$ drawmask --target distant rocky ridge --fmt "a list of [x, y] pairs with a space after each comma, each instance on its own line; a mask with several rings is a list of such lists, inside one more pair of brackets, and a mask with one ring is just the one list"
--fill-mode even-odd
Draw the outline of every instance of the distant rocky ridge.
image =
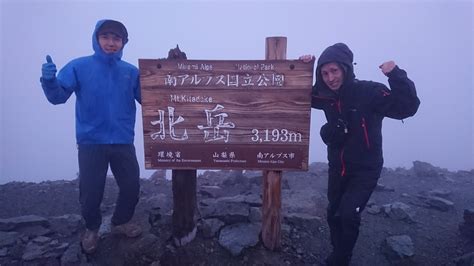
[[[327, 165], [323, 163], [312, 163], [308, 172], [285, 172], [282, 182], [282, 249], [277, 252], [270, 252], [263, 247], [259, 238], [261, 223], [261, 189], [262, 177], [260, 171], [207, 171], [198, 177], [198, 234], [196, 239], [186, 247], [175, 247], [171, 240], [171, 216], [172, 212], [171, 183], [165, 179], [163, 171], [158, 171], [149, 179], [141, 180], [141, 197], [134, 219], [143, 226], [145, 232], [140, 238], [128, 239], [110, 234], [110, 219], [117, 189], [112, 179], [108, 180], [103, 205], [104, 222], [100, 230], [101, 239], [99, 251], [92, 255], [85, 255], [81, 250], [78, 239], [83, 228], [77, 201], [77, 181], [50, 181], [38, 183], [13, 182], [0, 186], [0, 198], [3, 205], [0, 209], [0, 265], [229, 265], [286, 265], [290, 264], [317, 265], [322, 263], [329, 250], [327, 225], [325, 221]], [[368, 204], [363, 224], [364, 229], [355, 252], [363, 255], [353, 257], [357, 265], [432, 265], [431, 261], [455, 265], [474, 265], [474, 193], [468, 194], [474, 187], [474, 170], [453, 172], [433, 166], [428, 163], [416, 161], [411, 169], [398, 168], [394, 169], [385, 168], [375, 192]], [[437, 238], [436, 232], [457, 238], [436, 244]], [[432, 241], [446, 254], [438, 254], [422, 241]], [[365, 237], [379, 239], [377, 250], [364, 241]], [[462, 217], [456, 218], [456, 213], [462, 213]]]

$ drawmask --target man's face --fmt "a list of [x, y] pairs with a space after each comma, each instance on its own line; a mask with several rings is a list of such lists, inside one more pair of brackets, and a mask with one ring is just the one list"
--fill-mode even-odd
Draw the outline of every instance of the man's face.
[[329, 63], [325, 64], [321, 67], [321, 74], [324, 82], [331, 90], [336, 91], [342, 86], [344, 79], [344, 72], [338, 64], [334, 62]]
[[98, 38], [99, 44], [102, 50], [107, 54], [109, 54], [117, 52], [121, 50], [123, 46], [123, 42], [121, 37], [113, 33], [107, 32], [99, 34]]

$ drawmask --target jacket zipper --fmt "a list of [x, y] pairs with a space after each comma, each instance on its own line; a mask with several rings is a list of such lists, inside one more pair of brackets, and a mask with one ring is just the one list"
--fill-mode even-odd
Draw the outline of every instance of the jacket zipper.
[[[345, 164], [343, 156], [344, 154], [344, 149], [343, 147], [340, 154], [341, 166], [341, 176], [344, 176], [345, 174], [346, 169], [345, 168]], [[339, 98], [336, 103], [336, 104], [339, 114], [342, 114], [342, 111], [341, 102]]]
[[367, 129], [366, 122], [364, 117], [362, 117], [362, 123], [361, 125], [363, 129], [364, 133], [365, 141], [367, 149], [370, 149], [370, 145]]
[[336, 103], [339, 114], [342, 114], [341, 103], [339, 99], [338, 99]]
[[344, 176], [346, 171], [345, 167], [345, 163], [343, 158], [344, 152], [344, 147], [341, 151], [340, 155], [341, 165], [341, 176]]

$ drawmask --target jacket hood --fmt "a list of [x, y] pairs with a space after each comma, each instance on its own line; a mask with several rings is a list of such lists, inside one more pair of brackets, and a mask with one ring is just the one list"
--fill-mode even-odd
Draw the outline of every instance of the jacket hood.
[[[99, 20], [96, 24], [92, 37], [92, 42], [94, 53], [95, 51], [94, 55], [99, 57], [100, 58], [108, 61], [109, 60], [115, 60], [117, 61], [121, 59], [123, 52], [123, 50], [125, 46], [128, 41], [128, 34], [126, 29], [124, 25], [120, 22], [113, 20], [107, 19], [103, 19], [105, 20]], [[115, 53], [110, 54], [106, 54], [102, 49], [98, 41], [98, 33], [101, 28], [104, 24], [105, 23], [108, 25], [112, 24], [120, 28], [120, 30], [125, 34], [122, 38], [123, 42], [123, 46], [121, 50]]]
[[315, 86], [318, 91], [323, 88], [330, 90], [328, 86], [324, 82], [322, 78], [321, 71], [321, 67], [325, 64], [332, 62], [338, 63], [342, 65], [345, 72], [344, 75], [344, 81], [341, 88], [348, 84], [353, 82], [355, 78], [353, 67], [353, 53], [346, 44], [342, 43], [337, 43], [333, 45], [326, 48], [322, 53], [317, 62], [316, 75], [316, 82]]

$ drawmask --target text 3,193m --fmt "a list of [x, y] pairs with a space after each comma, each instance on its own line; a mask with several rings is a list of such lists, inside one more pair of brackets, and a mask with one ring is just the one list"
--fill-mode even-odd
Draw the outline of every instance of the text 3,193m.
[[290, 131], [286, 129], [264, 129], [260, 130], [256, 129], [252, 129], [252, 135], [251, 139], [253, 142], [257, 142], [261, 143], [266, 142], [301, 142], [302, 140], [302, 133]]

